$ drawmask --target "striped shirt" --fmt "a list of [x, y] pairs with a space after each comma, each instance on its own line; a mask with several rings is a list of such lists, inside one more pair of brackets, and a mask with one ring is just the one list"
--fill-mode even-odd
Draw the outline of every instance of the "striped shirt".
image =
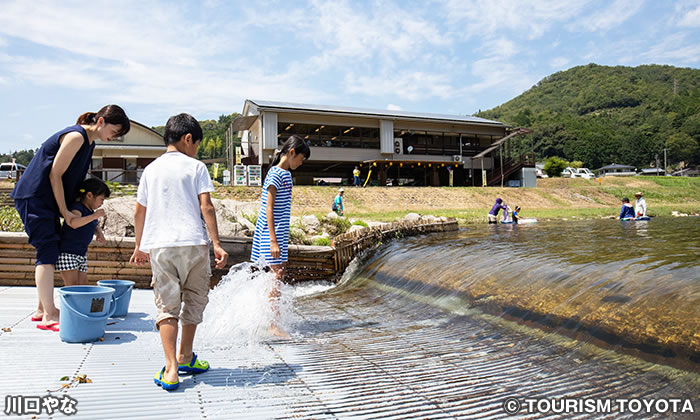
[[[269, 265], [278, 265], [288, 261], [289, 224], [290, 220], [292, 191], [292, 177], [290, 172], [273, 165], [269, 170], [263, 184], [261, 198], [261, 204], [256, 224], [251, 255], [251, 261], [255, 262], [259, 261]], [[276, 190], [275, 202], [273, 208], [274, 225], [278, 245], [280, 249], [280, 255], [279, 259], [273, 259], [270, 253], [270, 238], [267, 218], [268, 188], [273, 186]]]

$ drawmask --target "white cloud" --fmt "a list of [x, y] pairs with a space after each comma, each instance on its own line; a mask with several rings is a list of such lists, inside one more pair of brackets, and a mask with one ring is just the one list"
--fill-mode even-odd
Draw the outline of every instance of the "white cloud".
[[100, 89], [108, 84], [108, 80], [100, 74], [101, 70], [88, 60], [52, 60], [41, 58], [15, 57], [5, 54], [0, 54], [0, 63], [19, 80], [25, 80], [43, 86], [51, 85], [79, 89]]
[[[313, 25], [302, 24], [299, 35], [308, 39], [316, 45], [320, 53], [310, 59], [313, 69], [324, 69], [345, 64], [349, 61], [356, 66], [367, 66], [370, 60], [378, 60], [385, 65], [393, 65], [398, 61], [406, 61], [420, 57], [429, 49], [436, 47], [445, 47], [452, 44], [452, 40], [440, 31], [438, 24], [422, 18], [420, 13], [405, 10], [391, 2], [372, 3], [368, 9], [352, 7], [350, 3], [343, 1], [317, 1], [312, 2], [313, 8], [307, 11], [302, 22], [313, 22]], [[284, 22], [290, 22], [286, 16]]]
[[20, 0], [3, 3], [3, 12], [0, 16], [0, 32], [38, 44], [62, 49], [69, 52], [85, 56], [112, 60], [117, 58], [127, 60], [167, 61], [172, 64], [196, 62], [198, 58], [225, 44], [224, 40], [207, 35], [205, 24], [181, 18], [177, 7], [155, 3], [126, 2], [122, 4], [94, 2], [78, 3], [43, 1], [25, 2]]
[[697, 7], [684, 13], [683, 14], [678, 23], [679, 26], [684, 27], [700, 27], [700, 6]]
[[402, 107], [398, 105], [392, 104], [388, 104], [386, 108], [387, 110], [398, 111], [402, 110]]
[[490, 39], [483, 41], [482, 46], [480, 50], [485, 52], [487, 56], [492, 56], [509, 57], [514, 55], [518, 52], [518, 48], [515, 43], [510, 40], [503, 37], [495, 39]]
[[489, 1], [475, 0], [449, 0], [445, 5], [447, 19], [457, 33], [464, 33], [468, 36], [483, 37], [510, 31], [529, 39], [537, 39], [560, 22], [565, 22], [579, 14], [586, 6], [589, 1], [564, 2], [555, 0], [535, 0], [531, 1], [509, 0], [493, 0]]
[[494, 57], [474, 61], [472, 68], [472, 74], [481, 80], [467, 87], [467, 92], [477, 93], [492, 89], [506, 90], [514, 92], [514, 96], [519, 94], [532, 86], [538, 80], [525, 72], [526, 68], [498, 57]]
[[569, 58], [563, 57], [557, 57], [550, 60], [550, 66], [553, 68], [558, 70], [563, 69], [569, 64], [570, 60]]
[[[290, 66], [281, 68], [269, 62], [259, 62], [249, 55], [226, 53], [238, 47], [235, 34], [240, 29], [233, 25], [218, 27], [212, 20], [200, 25], [175, 4], [133, 3], [117, 6], [113, 3], [72, 5], [52, 2], [28, 3], [19, 1], [3, 4], [3, 13], [0, 17], [0, 32], [54, 49], [38, 54], [36, 47], [25, 56], [14, 56], [0, 53], [0, 65], [16, 78], [42, 86], [53, 86], [95, 91], [95, 95], [112, 97], [120, 101], [145, 104], [163, 104], [168, 107], [186, 107], [193, 112], [223, 112], [239, 106], [243, 99], [248, 97], [319, 102], [330, 96], [316, 87], [304, 87], [303, 73]], [[93, 16], [106, 16], [110, 18], [96, 20]], [[65, 30], [72, 27], [81, 29], [77, 31]]]
[[692, 39], [688, 40], [684, 34], [673, 34], [663, 38], [653, 45], [647, 47], [636, 57], [634, 57], [635, 61], [640, 59], [644, 62], [662, 64], [674, 62], [678, 63], [695, 64], [700, 63], [700, 44]]
[[602, 31], [610, 29], [623, 23], [640, 11], [644, 4], [642, 0], [616, 0], [606, 8], [584, 17], [579, 18], [576, 22], [571, 25], [572, 28], [578, 28], [589, 31]]
[[358, 93], [370, 96], [397, 96], [403, 99], [414, 101], [431, 97], [438, 97], [444, 99], [454, 97], [456, 90], [450, 83], [446, 76], [411, 71], [389, 75], [364, 75], [358, 76], [352, 73], [348, 74], [345, 79], [345, 89], [350, 93]]
[[29, 142], [33, 140], [34, 136], [31, 134], [26, 133], [23, 135], [23, 139], [25, 142]]

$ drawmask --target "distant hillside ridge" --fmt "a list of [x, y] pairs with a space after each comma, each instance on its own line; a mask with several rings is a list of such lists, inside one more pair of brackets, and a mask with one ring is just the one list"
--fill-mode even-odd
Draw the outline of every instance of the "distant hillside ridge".
[[700, 165], [700, 69], [655, 65], [632, 67], [587, 64], [547, 76], [526, 92], [496, 108], [478, 113], [478, 116], [533, 129], [527, 140], [540, 160], [555, 155], [571, 161], [581, 161], [587, 167], [595, 169], [613, 163], [647, 167], [658, 159], [662, 166], [665, 147], [669, 165]]

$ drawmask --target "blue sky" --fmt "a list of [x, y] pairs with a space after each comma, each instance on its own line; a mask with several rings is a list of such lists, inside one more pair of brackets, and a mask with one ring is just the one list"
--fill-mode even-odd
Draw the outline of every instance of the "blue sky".
[[463, 115], [495, 107], [520, 94], [549, 74], [583, 64], [621, 65], [660, 64], [698, 68], [700, 64], [700, 1], [600, 0], [560, 1], [528, 0], [268, 1], [85, 1], [2, 0], [0, 28], [0, 153], [37, 147], [54, 132], [73, 123], [81, 112], [95, 111], [107, 103], [121, 104], [132, 119], [149, 126], [163, 125], [170, 115], [187, 111], [200, 120], [240, 111], [246, 98]]

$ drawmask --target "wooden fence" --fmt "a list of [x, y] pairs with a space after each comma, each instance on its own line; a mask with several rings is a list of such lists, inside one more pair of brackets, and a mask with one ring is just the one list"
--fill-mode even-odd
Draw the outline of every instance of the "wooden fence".
[[[426, 233], [456, 230], [458, 226], [456, 220], [443, 218], [428, 221], [406, 222], [397, 222], [373, 228], [366, 228], [358, 231], [337, 236], [331, 246], [314, 246], [290, 245], [288, 250], [287, 281], [291, 283], [312, 280], [335, 280], [343, 273], [352, 259], [360, 252], [380, 242], [399, 237]], [[135, 281], [138, 288], [150, 288], [151, 270], [149, 265], [135, 266], [128, 263], [134, 248], [135, 241], [133, 237], [108, 237], [105, 245], [93, 241], [88, 250], [88, 281], [92, 284], [99, 280], [108, 279], [119, 279]], [[28, 243], [26, 233], [0, 232], [0, 285], [25, 286], [34, 286], [35, 249]], [[232, 265], [249, 260], [252, 244], [252, 238], [222, 238], [222, 245], [229, 254], [228, 266], [220, 270], [212, 268], [212, 287], [216, 284]], [[60, 274], [56, 272], [55, 279], [56, 286], [63, 286]]]
[[425, 218], [415, 221], [400, 221], [371, 228], [367, 228], [337, 236], [334, 240], [332, 244], [335, 250], [335, 269], [336, 273], [342, 274], [350, 263], [358, 253], [373, 246], [378, 243], [401, 237], [430, 233], [441, 232], [454, 231], [458, 229], [458, 224], [456, 220], [452, 218]]

